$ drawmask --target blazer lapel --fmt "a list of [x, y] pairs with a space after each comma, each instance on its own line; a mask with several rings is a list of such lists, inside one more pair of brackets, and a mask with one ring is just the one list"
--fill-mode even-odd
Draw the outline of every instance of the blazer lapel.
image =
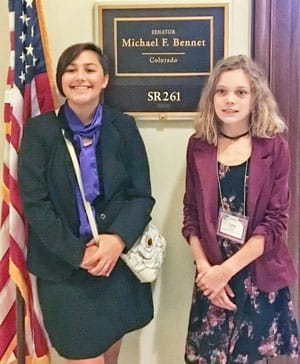
[[[63, 148], [65, 148], [66, 152], [67, 153], [62, 153], [62, 157], [64, 154], [65, 156], [63, 161], [65, 165], [65, 170], [68, 176], [71, 186], [71, 191], [74, 191], [77, 183], [73, 164], [67, 148], [65, 144], [65, 141], [63, 141]], [[58, 110], [60, 111], [55, 112], [57, 117], [58, 118], [61, 125], [61, 129], [64, 129], [66, 138], [73, 142], [72, 137], [67, 126], [67, 121], [64, 114], [63, 110], [63, 106]]]
[[202, 195], [204, 208], [203, 214], [207, 224], [209, 225], [212, 224], [216, 231], [217, 228], [218, 212], [218, 204], [217, 169], [217, 151], [216, 147], [212, 145], [199, 143], [199, 145], [195, 154], [195, 163], [197, 171], [200, 181], [202, 189], [203, 190], [199, 191]]
[[268, 143], [266, 143], [264, 139], [252, 138], [252, 151], [249, 169], [248, 193], [247, 200], [247, 214], [250, 221], [252, 221], [262, 188], [268, 179], [270, 172], [270, 167], [272, 162], [271, 158], [271, 154], [269, 148], [267, 147]]
[[110, 191], [111, 183], [114, 179], [114, 172], [115, 168], [114, 164], [115, 164], [116, 157], [115, 155], [118, 149], [118, 146], [120, 142], [120, 137], [118, 132], [114, 126], [109, 118], [104, 114], [101, 128], [100, 141], [100, 151], [101, 157], [100, 162], [102, 166], [101, 168], [102, 172], [102, 177], [104, 188], [104, 192], [105, 190], [107, 194]]

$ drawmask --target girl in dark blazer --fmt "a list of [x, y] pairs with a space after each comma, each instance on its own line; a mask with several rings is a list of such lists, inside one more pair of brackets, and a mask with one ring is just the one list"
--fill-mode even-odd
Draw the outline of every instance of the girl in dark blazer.
[[[146, 325], [153, 318], [153, 310], [151, 288], [149, 284], [141, 284], [119, 258], [121, 253], [130, 249], [149, 221], [154, 200], [151, 194], [148, 163], [144, 145], [133, 118], [100, 103], [100, 93], [108, 84], [108, 61], [99, 48], [91, 43], [74, 44], [64, 51], [58, 62], [56, 79], [59, 92], [66, 97], [66, 102], [57, 113], [51, 112], [29, 120], [26, 125], [20, 150], [18, 168], [20, 190], [24, 211], [29, 227], [28, 250], [28, 268], [37, 278], [37, 287], [45, 325], [52, 344], [68, 363], [107, 364], [116, 364], [123, 335]], [[78, 189], [72, 163], [62, 135], [62, 128], [77, 150], [86, 197], [92, 204], [99, 230], [100, 246], [96, 245], [91, 233]]]
[[254, 363], [264, 358], [280, 355], [288, 355], [296, 360], [298, 356], [298, 337], [288, 285], [297, 276], [286, 243], [286, 235], [290, 197], [288, 183], [290, 164], [288, 145], [282, 134], [286, 127], [278, 113], [275, 101], [259, 68], [253, 61], [244, 56], [234, 56], [219, 61], [209, 78], [200, 99], [196, 124], [196, 133], [190, 138], [187, 153], [186, 191], [184, 198], [184, 217], [183, 234], [190, 245], [196, 266], [196, 276], [186, 345], [185, 358], [186, 363]]

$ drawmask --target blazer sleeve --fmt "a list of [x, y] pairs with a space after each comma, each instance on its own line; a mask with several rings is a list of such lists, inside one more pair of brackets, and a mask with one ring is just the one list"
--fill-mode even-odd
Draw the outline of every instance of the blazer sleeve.
[[115, 118], [114, 124], [118, 131], [122, 142], [121, 157], [130, 181], [129, 185], [126, 190], [126, 200], [112, 223], [109, 227], [107, 232], [117, 233], [125, 243], [126, 246], [125, 251], [129, 249], [135, 242], [151, 219], [150, 215], [155, 201], [151, 194], [150, 171], [145, 146], [136, 124], [134, 118], [123, 113], [122, 115]]
[[262, 235], [265, 239], [265, 246], [264, 255], [279, 248], [279, 245], [286, 243], [286, 238], [289, 212], [290, 198], [289, 182], [290, 160], [290, 156], [288, 144], [286, 140], [280, 136], [277, 136], [274, 140], [274, 146], [272, 158], [273, 160], [272, 167], [273, 179], [273, 183], [268, 186], [269, 198], [262, 220], [255, 228], [251, 235]]
[[52, 199], [49, 194], [49, 187], [47, 182], [49, 153], [53, 144], [57, 143], [60, 136], [60, 130], [53, 119], [44, 115], [28, 121], [24, 130], [18, 161], [18, 179], [21, 198], [25, 217], [29, 225], [30, 232], [29, 237], [34, 240], [35, 245], [40, 244], [54, 255], [56, 255], [74, 267], [78, 267], [84, 253], [84, 241], [73, 233], [65, 222], [61, 218], [59, 212], [55, 208]]
[[196, 197], [197, 195], [196, 190], [197, 188], [195, 180], [195, 168], [194, 164], [193, 141], [193, 137], [191, 137], [188, 143], [186, 161], [186, 171], [185, 192], [183, 200], [183, 222], [182, 233], [185, 239], [189, 242], [189, 237], [194, 234], [200, 238], [200, 231]]

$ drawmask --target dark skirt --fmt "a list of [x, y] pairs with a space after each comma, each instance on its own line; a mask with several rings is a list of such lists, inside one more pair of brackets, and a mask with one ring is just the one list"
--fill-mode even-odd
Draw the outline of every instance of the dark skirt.
[[95, 357], [101, 355], [115, 342], [128, 332], [141, 328], [151, 321], [153, 317], [153, 309], [151, 285], [140, 283], [123, 262], [119, 261], [109, 278], [92, 276], [83, 269], [76, 270], [69, 279], [62, 282], [54, 282], [38, 279], [37, 283], [39, 298], [44, 319], [44, 323], [51, 342], [54, 347], [61, 356], [71, 359], [81, 359]]

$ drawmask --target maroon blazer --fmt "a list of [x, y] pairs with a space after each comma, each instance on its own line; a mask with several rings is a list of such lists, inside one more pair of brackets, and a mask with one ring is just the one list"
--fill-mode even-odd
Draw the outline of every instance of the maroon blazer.
[[[263, 255], [251, 263], [253, 277], [259, 289], [268, 292], [285, 287], [297, 276], [295, 268], [287, 248], [287, 233], [288, 213], [290, 197], [288, 182], [290, 165], [290, 158], [288, 145], [286, 141], [280, 134], [273, 138], [252, 138], [252, 153], [250, 157], [247, 202], [247, 213], [249, 220], [247, 238], [256, 235], [263, 235], [265, 239], [265, 247]], [[192, 135], [189, 141], [187, 153], [186, 191], [184, 197], [184, 218], [182, 232], [188, 242], [190, 235], [197, 235], [201, 240], [203, 250], [211, 264], [220, 264], [223, 260], [216, 236], [218, 215], [217, 155], [216, 147]]]

